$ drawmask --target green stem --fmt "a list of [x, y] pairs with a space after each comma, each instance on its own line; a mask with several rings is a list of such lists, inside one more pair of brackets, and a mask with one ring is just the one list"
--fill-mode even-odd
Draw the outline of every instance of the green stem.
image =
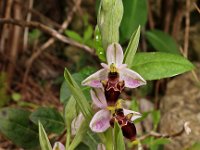
[[108, 129], [105, 133], [105, 141], [104, 141], [106, 148], [106, 150], [113, 150], [113, 132], [111, 127], [110, 129]]
[[71, 132], [71, 128], [68, 124], [67, 129], [66, 138], [67, 136], [66, 141], [66, 146], [65, 150], [67, 150], [68, 149], [70, 145]]

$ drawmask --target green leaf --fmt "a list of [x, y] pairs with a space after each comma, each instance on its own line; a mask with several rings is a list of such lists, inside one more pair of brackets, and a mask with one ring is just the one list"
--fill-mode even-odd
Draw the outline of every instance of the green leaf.
[[143, 144], [148, 145], [149, 149], [152, 150], [159, 150], [163, 148], [161, 147], [165, 144], [167, 144], [171, 141], [169, 139], [165, 138], [159, 138], [149, 137], [142, 141]]
[[86, 120], [90, 120], [92, 117], [92, 111], [90, 106], [87, 100], [82, 91], [78, 85], [72, 77], [68, 70], [65, 68], [64, 76], [69, 89], [70, 89], [70, 90], [78, 105], [80, 109], [80, 110], [85, 118]]
[[98, 14], [97, 20], [98, 26], [100, 30], [102, 38], [102, 42], [104, 50], [105, 49], [107, 49], [108, 45], [112, 44], [110, 43], [118, 42], [119, 40], [119, 27], [122, 19], [123, 13], [123, 5], [122, 0], [101, 0], [101, 1]]
[[14, 101], [18, 102], [22, 97], [20, 93], [17, 93], [16, 92], [12, 93], [12, 96], [11, 96]]
[[[97, 70], [92, 67], [85, 67], [85, 68], [80, 71], [81, 72], [76, 73], [75, 72], [72, 76], [78, 85], [81, 89], [84, 94], [89, 101], [90, 99], [90, 95], [89, 93], [90, 87], [83, 86], [82, 87], [81, 82], [92, 73], [96, 71]], [[66, 81], [64, 81], [61, 86], [60, 93], [60, 99], [61, 103], [66, 103], [69, 99], [71, 95], [71, 93], [67, 85]]]
[[71, 128], [71, 124], [73, 120], [76, 116], [77, 113], [76, 108], [76, 101], [72, 95], [69, 99], [69, 100], [65, 107], [64, 112], [65, 123], [67, 128], [67, 135], [66, 148], [68, 148], [70, 144]]
[[93, 29], [91, 25], [88, 25], [88, 26], [84, 32], [83, 35], [84, 44], [85, 43], [90, 39], [92, 38], [93, 33]]
[[76, 150], [90, 150], [88, 146], [89, 145], [84, 144], [86, 143], [81, 142], [75, 149]]
[[88, 131], [84, 139], [83, 140], [84, 143], [88, 146], [90, 150], [93, 150], [97, 148], [98, 144], [99, 142], [100, 144], [100, 140], [96, 133], [95, 133], [90, 130], [91, 131]]
[[15, 144], [26, 149], [28, 149], [35, 148], [39, 146], [39, 142], [38, 137], [37, 128], [29, 119], [30, 112], [25, 110], [12, 108], [2, 108], [4, 109], [0, 109], [0, 132], [13, 142]]
[[34, 29], [30, 31], [28, 37], [30, 42], [32, 43], [36, 40], [39, 39], [42, 34], [42, 32], [41, 31], [37, 29]]
[[146, 32], [146, 35], [147, 39], [154, 48], [157, 51], [161, 52], [165, 52], [177, 54], [180, 54], [180, 52], [177, 45], [175, 41], [171, 36], [166, 33], [162, 32], [164, 31], [156, 30], [153, 30]]
[[172, 77], [183, 73], [185, 72], [190, 71], [195, 68], [194, 67], [192, 63], [183, 57], [179, 55], [172, 54], [159, 52], [153, 52], [147, 53], [143, 52], [145, 53], [137, 53], [134, 59], [132, 69], [139, 73], [144, 79], [149, 80], [155, 80], [163, 78]]
[[82, 37], [77, 33], [75, 31], [69, 30], [65, 30], [65, 32], [64, 32], [67, 36], [76, 41], [82, 43], [83, 41]]
[[55, 110], [56, 109], [50, 108], [41, 107], [39, 108], [34, 112], [30, 115], [30, 117], [31, 121], [32, 121], [37, 125], [39, 121], [42, 123], [46, 131], [50, 133], [55, 133], [60, 134], [64, 130], [65, 126], [63, 118], [60, 114], [60, 113]]
[[118, 123], [115, 123], [114, 126], [114, 150], [125, 150], [125, 146], [124, 139], [121, 129]]
[[72, 120], [74, 119], [77, 113], [76, 110], [76, 101], [73, 96], [71, 96], [68, 102], [65, 107], [64, 111], [64, 115], [66, 126], [67, 124], [70, 128]]
[[139, 112], [139, 104], [138, 103], [135, 99], [131, 101], [131, 107], [130, 105], [131, 110], [133, 110], [137, 112]]
[[162, 145], [170, 143], [170, 140], [167, 138], [160, 138], [156, 139], [150, 144], [155, 145]]
[[42, 150], [52, 150], [52, 148], [46, 133], [41, 123], [39, 121], [39, 138], [41, 149]]
[[134, 31], [137, 30], [137, 29], [139, 25], [144, 26], [146, 24], [147, 18], [147, 0], [123, 0], [124, 9], [124, 13], [122, 21], [120, 27], [120, 41], [123, 43], [129, 39]]
[[108, 128], [104, 133], [102, 136], [104, 136], [102, 138], [102, 142], [105, 144], [106, 150], [113, 150], [114, 143], [113, 138], [113, 128]]
[[200, 148], [200, 142], [195, 142], [191, 147], [186, 150], [199, 150]]
[[137, 123], [142, 121], [146, 119], [147, 117], [151, 112], [149, 110], [148, 112], [144, 112], [142, 113], [142, 117], [139, 118], [134, 121], [134, 123]]
[[161, 115], [160, 116], [160, 111], [159, 110], [155, 110], [151, 112], [153, 122], [154, 128], [154, 130], [156, 130], [160, 121]]
[[140, 25], [135, 32], [133, 34], [131, 38], [127, 48], [125, 52], [124, 59], [124, 63], [128, 65], [128, 67], [131, 67], [132, 66], [134, 57], [138, 47], [140, 35]]

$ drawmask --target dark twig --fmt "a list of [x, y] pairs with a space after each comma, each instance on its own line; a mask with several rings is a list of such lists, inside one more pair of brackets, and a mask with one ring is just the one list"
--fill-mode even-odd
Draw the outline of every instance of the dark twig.
[[191, 130], [189, 126], [189, 122], [185, 122], [183, 126], [182, 125], [182, 129], [178, 132], [172, 134], [168, 134], [156, 133], [158, 132], [151, 131], [148, 133], [136, 139], [139, 141], [143, 140], [151, 136], [158, 138], [172, 138], [182, 135], [183, 133], [190, 134]]
[[185, 29], [184, 42], [184, 55], [187, 59], [188, 53], [189, 41], [189, 37], [190, 23], [190, 0], [186, 0], [186, 13], [185, 17], [186, 17], [185, 23], [186, 25]]
[[152, 7], [151, 2], [152, 1], [148, 0], [148, 15], [149, 25], [150, 29], [154, 29], [155, 25], [153, 17], [153, 15], [151, 5]]
[[38, 22], [33, 21], [27, 22], [22, 20], [8, 19], [2, 19], [1, 17], [0, 22], [1, 23], [8, 24], [12, 24], [20, 26], [24, 28], [25, 27], [35, 28], [39, 29], [55, 38], [56, 39], [64, 43], [69, 44], [73, 46], [75, 46], [79, 48], [81, 48], [90, 53], [93, 53], [93, 50], [89, 47], [83, 44], [77, 42], [73, 40], [66, 37], [55, 30], [45, 25]]
[[60, 27], [61, 29], [61, 25], [47, 17], [38, 11], [33, 8], [26, 8], [28, 7], [23, 4], [25, 3], [22, 3], [17, 0], [14, 1], [14, 2], [19, 5], [24, 9], [26, 10], [33, 15], [39, 17], [41, 21], [41, 22], [45, 22], [47, 24], [51, 24], [51, 26], [52, 26], [59, 29]]
[[[38, 49], [31, 57], [28, 61], [26, 69], [24, 76], [23, 84], [25, 84], [27, 78], [32, 64], [37, 57], [45, 50], [49, 47], [55, 42], [55, 38], [51, 38], [46, 42], [39, 48]], [[57, 32], [61, 33], [67, 28], [72, 19], [73, 15], [79, 7], [81, 4], [82, 0], [77, 0], [75, 4], [68, 16], [66, 20], [63, 23], [60, 30]], [[70, 43], [72, 46], [72, 41], [73, 41], [73, 43], [75, 42], [77, 44], [79, 45], [74, 45], [75, 47], [76, 46], [84, 49], [89, 52], [93, 54], [93, 50], [91, 49], [87, 46], [74, 41], [72, 39]]]
[[[0, 52], [4, 52], [5, 50], [6, 45], [6, 41], [10, 33], [10, 29], [9, 31], [10, 26], [5, 24], [4, 26], [3, 24], [2, 30], [0, 42]], [[6, 3], [5, 15], [3, 16], [6, 18], [10, 18], [11, 14], [12, 4], [13, 6], [13, 1], [11, 0], [7, 0]]]
[[[28, 37], [29, 29], [27, 26], [24, 31], [23, 46], [23, 50], [26, 50], [28, 47]], [[28, 12], [26, 17], [26, 21], [28, 22], [31, 21], [32, 14], [29, 12]], [[29, 2], [29, 6], [28, 6], [30, 10], [33, 6], [34, 0], [29, 0], [28, 4]]]
[[200, 8], [196, 5], [198, 4], [194, 3], [193, 4], [199, 13], [200, 13]]
[[173, 24], [172, 35], [177, 41], [177, 38], [179, 34], [181, 28], [181, 24], [183, 17], [183, 2], [182, 1], [178, 1], [178, 6], [174, 19]]
[[172, 12], [173, 8], [172, 10], [173, 6], [173, 0], [168, 0], [167, 2], [166, 0], [166, 5], [168, 6], [165, 6], [167, 9], [165, 16], [164, 25], [164, 30], [167, 34], [169, 32], [171, 21]]
[[[21, 28], [17, 27], [19, 26], [15, 26], [14, 26], [12, 31], [11, 29], [12, 34], [13, 35], [9, 37], [13, 40], [11, 40], [10, 52], [9, 57], [10, 57], [10, 61], [14, 63], [8, 63], [8, 68], [7, 73], [8, 75], [7, 80], [8, 86], [9, 88], [11, 84], [13, 79], [13, 76], [15, 73], [16, 64], [18, 56], [19, 46], [20, 37], [22, 32]], [[14, 4], [13, 6], [14, 16], [15, 19], [21, 19], [22, 17], [21, 7], [17, 5]]]

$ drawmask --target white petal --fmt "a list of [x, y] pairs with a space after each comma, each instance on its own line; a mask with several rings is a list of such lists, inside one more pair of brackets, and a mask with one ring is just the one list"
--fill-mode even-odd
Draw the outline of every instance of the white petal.
[[136, 72], [132, 70], [127, 68], [124, 68], [120, 70], [120, 78], [122, 81], [123, 79], [125, 83], [125, 87], [131, 88], [135, 88], [141, 86], [141, 85], [145, 85], [146, 83], [146, 81]]
[[53, 147], [53, 150], [65, 150], [65, 148], [63, 144], [59, 142], [56, 142]]
[[72, 135], [76, 135], [76, 134], [84, 119], [84, 117], [82, 113], [78, 113], [80, 114], [75, 118], [73, 120], [71, 124], [71, 133]]
[[117, 43], [112, 43], [114, 44], [109, 45], [107, 49], [107, 55], [106, 53], [107, 60], [109, 67], [113, 62], [117, 67], [121, 65], [123, 61], [123, 51], [121, 46]]
[[141, 118], [141, 114], [139, 112], [131, 111], [133, 110], [123, 109], [124, 113], [125, 116], [129, 114], [133, 114], [132, 118], [131, 116], [131, 121], [133, 121], [139, 118]]
[[109, 69], [109, 66], [107, 64], [103, 63], [101, 63], [101, 66], [105, 69]]
[[90, 123], [90, 127], [93, 132], [99, 132], [97, 133], [102, 132], [103, 132], [107, 130], [110, 126], [110, 122], [111, 116], [110, 112], [107, 110], [103, 109], [103, 110], [98, 111], [93, 117]]
[[104, 91], [100, 88], [95, 88], [95, 89], [90, 91], [91, 96], [94, 104], [98, 107], [102, 109], [106, 108], [107, 107], [107, 103], [105, 98]]
[[103, 80], [107, 79], [108, 74], [108, 70], [106, 69], [100, 69], [100, 70], [96, 72], [88, 77], [83, 81], [82, 80], [82, 85], [85, 85], [90, 86], [95, 88], [99, 88], [103, 86], [102, 85], [101, 80]]
[[97, 150], [106, 150], [105, 145], [101, 143], [99, 145], [98, 143]]

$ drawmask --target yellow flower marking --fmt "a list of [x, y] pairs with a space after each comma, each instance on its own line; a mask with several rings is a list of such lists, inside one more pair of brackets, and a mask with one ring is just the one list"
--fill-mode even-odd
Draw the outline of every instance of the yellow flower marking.
[[118, 72], [118, 71], [115, 64], [113, 62], [110, 66], [110, 72], [113, 73]]

